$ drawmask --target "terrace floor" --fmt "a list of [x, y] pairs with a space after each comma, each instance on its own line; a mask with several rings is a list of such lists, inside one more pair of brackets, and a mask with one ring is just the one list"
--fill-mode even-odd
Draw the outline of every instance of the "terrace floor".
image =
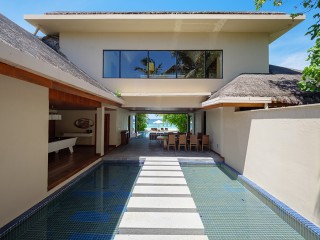
[[[139, 157], [150, 156], [175, 157], [192, 159], [193, 158], [212, 159], [216, 162], [222, 162], [223, 160], [220, 156], [213, 152], [207, 150], [198, 152], [193, 149], [192, 151], [179, 150], [175, 151], [171, 147], [169, 151], [163, 148], [159, 141], [155, 140], [150, 141], [146, 134], [144, 134], [135, 138], [131, 138], [128, 145], [123, 145], [116, 148], [105, 149], [105, 155], [103, 156], [103, 160], [139, 160]], [[99, 159], [101, 155], [95, 154], [95, 146], [75, 146], [73, 155], [67, 149], [60, 150], [58, 154], [54, 153], [50, 153], [48, 157], [49, 158], [48, 171], [48, 191], [84, 168]]]
[[139, 160], [139, 157], [148, 156], [161, 156], [165, 157], [196, 158], [212, 158], [216, 162], [220, 162], [224, 160], [217, 154], [211, 151], [206, 150], [202, 151], [198, 151], [198, 152], [193, 149], [192, 151], [187, 150], [175, 151], [172, 147], [170, 150], [164, 149], [162, 145], [156, 140], [149, 140], [145, 134], [144, 134], [135, 138], [131, 138], [128, 145], [123, 145], [118, 147], [107, 154], [102, 158], [105, 160]]

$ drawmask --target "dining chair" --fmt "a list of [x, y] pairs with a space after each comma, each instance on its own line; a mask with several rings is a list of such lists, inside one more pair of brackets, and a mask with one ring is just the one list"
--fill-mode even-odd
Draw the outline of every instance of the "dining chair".
[[190, 142], [189, 146], [190, 152], [192, 147], [196, 147], [197, 152], [198, 150], [198, 140], [196, 135], [190, 135]]
[[176, 151], [176, 147], [175, 136], [174, 134], [170, 134], [169, 136], [168, 134], [168, 139], [167, 150], [169, 150], [170, 146], [174, 147], [175, 152]]
[[209, 140], [209, 135], [203, 135], [202, 138], [202, 153], [205, 145], [208, 149], [208, 151], [210, 151]]
[[202, 139], [203, 133], [202, 132], [198, 132], [197, 134], [197, 138], [200, 139]]
[[180, 152], [181, 150], [181, 146], [183, 146], [185, 151], [187, 149], [187, 145], [186, 136], [185, 134], [181, 134], [180, 136], [179, 134], [179, 142], [178, 147]]

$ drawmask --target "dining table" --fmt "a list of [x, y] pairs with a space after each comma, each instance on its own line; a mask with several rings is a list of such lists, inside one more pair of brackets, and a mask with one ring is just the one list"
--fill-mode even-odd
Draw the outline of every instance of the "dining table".
[[167, 144], [168, 136], [157, 136], [157, 140], [160, 141], [161, 145], [162, 145], [163, 142], [163, 148], [166, 149], [167, 148]]

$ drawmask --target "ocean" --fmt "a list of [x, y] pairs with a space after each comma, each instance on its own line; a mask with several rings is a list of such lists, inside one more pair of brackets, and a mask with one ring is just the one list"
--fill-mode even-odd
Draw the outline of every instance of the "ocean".
[[171, 131], [176, 131], [178, 130], [176, 126], [171, 124], [165, 123], [162, 122], [162, 118], [158, 118], [160, 119], [148, 119], [147, 122], [147, 126], [146, 130], [148, 130], [148, 131], [152, 128], [159, 128], [157, 129], [163, 128], [167, 128]]

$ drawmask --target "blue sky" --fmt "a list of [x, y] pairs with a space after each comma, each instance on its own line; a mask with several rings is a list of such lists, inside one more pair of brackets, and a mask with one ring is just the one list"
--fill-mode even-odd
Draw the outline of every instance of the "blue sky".
[[[0, 0], [0, 12], [13, 21], [30, 32], [34, 32], [34, 27], [27, 23], [23, 18], [23, 14], [40, 14], [51, 11], [255, 11], [254, 0], [176, 0], [162, 0], [158, 1], [142, 0], [30, 0], [26, 1], [18, 0]], [[307, 57], [307, 51], [313, 44], [310, 40], [310, 36], [304, 36], [308, 28], [312, 23], [312, 17], [314, 13], [311, 12], [306, 15], [308, 19], [274, 42], [270, 46], [270, 64], [273, 64], [302, 70], [308, 64], [305, 60]], [[296, 11], [294, 6], [301, 1], [285, 1], [284, 7], [276, 8], [269, 3], [264, 6], [260, 11], [279, 11], [289, 13]]]

